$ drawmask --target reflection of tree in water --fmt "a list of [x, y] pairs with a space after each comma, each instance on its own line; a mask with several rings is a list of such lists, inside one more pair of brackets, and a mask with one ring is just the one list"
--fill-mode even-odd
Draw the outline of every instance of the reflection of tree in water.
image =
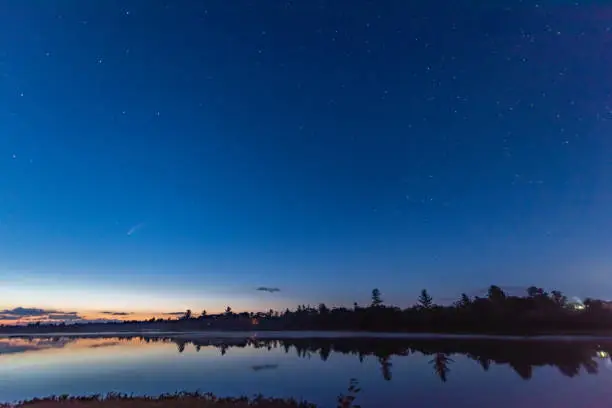
[[449, 358], [446, 354], [442, 353], [436, 353], [434, 358], [428, 362], [433, 365], [435, 372], [442, 382], [446, 382], [448, 374], [450, 371], [449, 364], [453, 362], [453, 360]]
[[363, 363], [365, 358], [365, 354], [363, 352], [359, 352], [357, 353], [358, 357], [360, 363]]
[[[354, 338], [350, 339], [286, 339], [279, 342], [287, 353], [292, 348], [296, 349], [296, 354], [301, 357], [308, 357], [313, 353], [318, 352], [322, 360], [326, 361], [332, 353], [351, 354], [357, 356], [361, 362], [368, 356], [376, 357], [381, 366], [383, 376], [387, 381], [392, 378], [391, 356], [407, 356], [413, 352], [433, 356], [431, 363], [438, 377], [445, 383], [448, 379], [450, 365], [455, 361], [450, 357], [455, 354], [463, 355], [479, 364], [487, 372], [492, 364], [510, 366], [521, 378], [528, 379], [532, 377], [534, 367], [554, 366], [564, 375], [571, 377], [578, 375], [583, 368], [586, 373], [593, 374], [598, 373], [598, 351], [603, 349], [612, 350], [612, 342], [601, 347], [597, 344], [588, 342], [517, 341], [448, 339], [363, 339]], [[252, 340], [249, 344], [255, 348], [269, 347], [265, 340]]]
[[482, 367], [485, 372], [489, 370], [491, 364], [491, 360], [488, 358], [471, 353], [467, 353], [466, 356], [471, 359], [475, 361]]
[[322, 346], [319, 353], [320, 353], [320, 356], [323, 361], [327, 361], [329, 357], [331, 352], [331, 347], [330, 349], [329, 345], [326, 345]]
[[384, 356], [386, 357], [378, 357], [378, 360], [381, 366], [382, 375], [383, 377], [386, 381], [391, 381], [392, 377], [391, 369], [392, 365], [390, 361], [390, 357], [388, 356]]
[[[435, 372], [443, 382], [447, 381], [453, 355], [462, 355], [474, 361], [487, 372], [492, 364], [509, 366], [522, 378], [528, 380], [533, 376], [534, 367], [555, 366], [561, 374], [570, 377], [578, 376], [583, 371], [589, 374], [598, 374], [599, 362], [604, 359], [611, 362], [612, 342], [600, 343], [588, 341], [532, 341], [528, 340], [506, 341], [498, 339], [423, 339], [343, 338], [330, 339], [320, 338], [261, 339], [251, 338], [225, 339], [221, 338], [189, 337], [184, 334], [179, 337], [168, 336], [160, 337], [152, 335], [110, 337], [101, 335], [91, 337], [106, 342], [111, 341], [117, 343], [139, 341], [143, 343], [163, 342], [175, 344], [179, 353], [183, 353], [188, 344], [192, 344], [198, 352], [203, 347], [217, 347], [222, 355], [229, 353], [231, 348], [280, 349], [289, 354], [293, 349], [300, 358], [311, 358], [313, 354], [318, 354], [322, 361], [327, 361], [334, 353], [354, 355], [362, 362], [369, 357], [375, 357], [380, 365], [383, 379], [392, 380], [391, 357], [418, 354], [434, 357], [429, 361]], [[15, 338], [8, 342], [2, 343], [2, 352], [27, 352], [38, 349], [61, 348], [82, 338], [78, 336], [45, 337], [41, 336], [34, 340], [30, 338]]]

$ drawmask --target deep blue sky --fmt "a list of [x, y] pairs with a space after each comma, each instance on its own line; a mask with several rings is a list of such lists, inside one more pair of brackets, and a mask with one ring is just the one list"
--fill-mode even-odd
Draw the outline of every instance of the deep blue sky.
[[[438, 299], [476, 291], [493, 283], [517, 288], [534, 284], [580, 296], [612, 298], [612, 6], [553, 1], [422, 2], [396, 1], [37, 1], [5, 0], [0, 5], [0, 308], [35, 306], [68, 310], [219, 310], [229, 303], [236, 309], [263, 309], [306, 303], [350, 304], [367, 300], [372, 287], [379, 287], [388, 301], [407, 306], [424, 286]], [[255, 291], [261, 285], [281, 288], [276, 294]]]

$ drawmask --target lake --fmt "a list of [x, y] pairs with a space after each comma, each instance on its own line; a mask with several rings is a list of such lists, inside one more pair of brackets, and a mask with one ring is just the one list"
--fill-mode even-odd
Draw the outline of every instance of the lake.
[[294, 333], [239, 333], [229, 334], [193, 333], [185, 334], [116, 335], [8, 337], [0, 338], [0, 401], [7, 402], [57, 394], [81, 395], [114, 392], [148, 395], [179, 391], [209, 391], [221, 396], [251, 395], [261, 393], [267, 396], [302, 398], [326, 407], [336, 407], [336, 396], [346, 392], [350, 379], [357, 379], [362, 390], [355, 401], [363, 407], [498, 407], [600, 407], [612, 400], [612, 339], [566, 338], [517, 339], [477, 337], [349, 335]]

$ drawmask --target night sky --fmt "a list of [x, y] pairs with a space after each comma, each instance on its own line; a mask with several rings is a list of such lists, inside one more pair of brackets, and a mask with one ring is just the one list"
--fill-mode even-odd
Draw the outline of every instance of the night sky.
[[[306, 304], [350, 305], [368, 301], [371, 289], [378, 286], [387, 302], [409, 306], [424, 286], [440, 302], [463, 293], [475, 294], [494, 283], [511, 290], [536, 285], [565, 292], [568, 296], [612, 298], [612, 6], [605, 2], [517, 1], [240, 1], [5, 0], [0, 2], [0, 317], [21, 306], [93, 317], [99, 311], [155, 313], [208, 309], [261, 310]], [[261, 286], [281, 289], [275, 292], [255, 290]], [[28, 315], [25, 308], [11, 313]]]

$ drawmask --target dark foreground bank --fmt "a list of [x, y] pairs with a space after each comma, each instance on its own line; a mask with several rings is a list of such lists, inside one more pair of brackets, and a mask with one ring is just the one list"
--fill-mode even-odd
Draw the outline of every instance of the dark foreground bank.
[[[122, 395], [111, 395], [104, 397], [97, 396], [87, 397], [70, 397], [64, 396], [30, 400], [14, 404], [1, 404], [0, 408], [62, 408], [66, 407], [75, 408], [316, 408], [316, 405], [307, 402], [290, 399], [282, 399], [258, 397], [252, 398], [243, 397], [237, 398], [220, 398], [210, 394], [184, 394], [164, 395], [157, 397], [133, 397]], [[343, 405], [350, 408], [350, 405]]]
[[[109, 394], [105, 396], [98, 395], [79, 397], [73, 397], [65, 395], [42, 398], [37, 398], [12, 404], [0, 404], [0, 408], [142, 408], [318, 408], [315, 404], [294, 399], [268, 398], [261, 395], [252, 398], [244, 397], [218, 397], [210, 393], [189, 393], [183, 392], [172, 394], [165, 394], [155, 397], [149, 397], [145, 396], [137, 397], [121, 394]], [[353, 403], [359, 390], [357, 380], [351, 379], [346, 396], [342, 394], [337, 397], [337, 408], [358, 408]]]

